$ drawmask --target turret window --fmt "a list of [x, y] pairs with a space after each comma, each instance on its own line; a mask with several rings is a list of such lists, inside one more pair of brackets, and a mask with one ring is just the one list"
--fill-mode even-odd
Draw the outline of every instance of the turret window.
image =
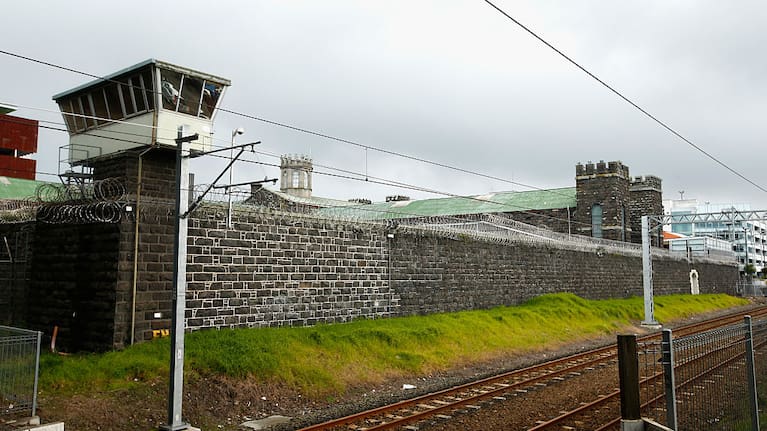
[[292, 187], [295, 188], [299, 188], [300, 186], [300, 171], [293, 171], [292, 174]]
[[592, 227], [592, 237], [597, 238], [603, 238], [602, 225], [603, 210], [601, 204], [594, 204], [591, 209]]

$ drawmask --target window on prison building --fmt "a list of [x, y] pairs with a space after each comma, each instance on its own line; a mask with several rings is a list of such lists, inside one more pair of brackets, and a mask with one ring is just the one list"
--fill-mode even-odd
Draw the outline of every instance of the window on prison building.
[[198, 116], [200, 112], [200, 108], [202, 93], [202, 82], [200, 79], [184, 76], [183, 86], [181, 93], [181, 101], [179, 111], [191, 115]]
[[210, 119], [221, 95], [223, 90], [223, 86], [212, 82], [205, 81], [203, 90], [201, 107], [199, 116], [208, 119]]
[[625, 207], [621, 207], [620, 210], [621, 232], [621, 241], [627, 241], [627, 236], [628, 238], [627, 232], [626, 215], [626, 211]]
[[169, 110], [207, 119], [211, 118], [223, 90], [222, 85], [169, 70], [161, 70], [161, 78], [163, 109]]
[[601, 204], [594, 204], [591, 209], [592, 227], [592, 237], [597, 238], [603, 238], [602, 225], [602, 220], [603, 212]]
[[115, 82], [109, 82], [85, 93], [81, 93], [58, 101], [60, 108], [64, 115], [67, 127], [70, 133], [77, 133], [112, 123], [112, 120], [123, 120], [152, 110], [154, 106], [154, 96], [151, 78], [151, 73], [148, 69], [137, 74], [119, 79], [119, 84]]
[[107, 107], [109, 112], [109, 118], [113, 120], [119, 120], [125, 117], [121, 100], [118, 90], [117, 84], [110, 84], [105, 87], [104, 91], [107, 103]]
[[95, 119], [94, 119], [97, 125], [107, 124], [109, 118], [109, 114], [107, 110], [106, 100], [104, 94], [103, 88], [101, 88], [90, 92], [89, 97], [93, 107]]
[[79, 100], [81, 112], [84, 116], [86, 128], [92, 128], [98, 125], [97, 124], [94, 119], [94, 114], [93, 107], [91, 103], [89, 95], [86, 94], [80, 97]]
[[167, 70], [162, 70], [161, 75], [161, 83], [162, 101], [163, 109], [173, 111], [177, 111], [180, 101], [181, 93], [180, 93], [182, 82], [182, 75], [178, 72]]
[[71, 100], [64, 101], [66, 102], [59, 103], [60, 109], [64, 114], [63, 116], [68, 130], [72, 133], [78, 130], [77, 121], [76, 117], [74, 115], [70, 115], [74, 113]]

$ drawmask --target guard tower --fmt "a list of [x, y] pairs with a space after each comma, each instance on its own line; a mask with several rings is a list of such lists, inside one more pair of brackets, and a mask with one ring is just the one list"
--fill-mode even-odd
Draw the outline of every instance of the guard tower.
[[53, 96], [63, 115], [70, 137], [70, 143], [60, 150], [60, 162], [69, 164], [69, 169], [61, 175], [68, 178], [86, 179], [93, 162], [106, 156], [134, 148], [155, 145], [161, 147], [174, 147], [179, 125], [188, 125], [190, 132], [199, 134], [199, 139], [190, 146], [192, 150], [204, 151], [210, 149], [212, 142], [212, 123], [223, 94], [230, 81], [223, 78], [153, 59], [149, 59], [105, 77]]

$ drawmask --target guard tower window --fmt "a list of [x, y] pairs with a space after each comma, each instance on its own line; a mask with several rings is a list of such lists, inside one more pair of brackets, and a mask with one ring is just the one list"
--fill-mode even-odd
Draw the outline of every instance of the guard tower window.
[[293, 171], [292, 174], [292, 187], [295, 188], [299, 188], [300, 186], [300, 172], [298, 171]]
[[222, 85], [181, 74], [177, 72], [169, 70], [161, 70], [161, 77], [163, 109], [209, 119], [212, 115], [223, 89]]
[[167, 70], [162, 70], [161, 85], [163, 108], [167, 110], [176, 111], [180, 102], [180, 94], [182, 75], [178, 72]]
[[119, 78], [120, 85], [114, 82], [108, 82], [102, 85], [58, 101], [61, 111], [72, 115], [65, 115], [65, 119], [69, 133], [78, 133], [90, 129], [112, 123], [112, 120], [122, 120], [152, 110], [154, 105], [152, 82], [149, 78], [151, 73], [147, 70], [128, 77]]
[[216, 106], [217, 106], [218, 100], [223, 90], [223, 86], [212, 82], [204, 81], [202, 100], [200, 112], [200, 117], [206, 118], [210, 119]]
[[128, 78], [126, 83], [121, 83], [119, 87], [120, 93], [120, 99], [125, 109], [126, 116], [132, 115], [143, 110], [141, 105], [134, 95], [137, 91], [140, 96], [143, 90], [140, 84], [137, 87], [134, 78]]
[[181, 112], [192, 115], [197, 116], [199, 115], [202, 91], [202, 81], [198, 79], [185, 76], [181, 96], [181, 102], [179, 112]]
[[120, 94], [118, 92], [118, 88], [116, 84], [110, 84], [104, 88], [105, 95], [109, 112], [109, 118], [115, 120], [125, 118], [125, 115], [123, 111], [123, 106], [121, 102]]
[[109, 114], [107, 110], [106, 100], [105, 98], [103, 89], [93, 91], [90, 95], [90, 98], [93, 106], [96, 124], [105, 124], [109, 118]]
[[79, 98], [80, 107], [81, 109], [81, 113], [85, 116], [84, 118], [87, 128], [95, 127], [97, 125], [94, 119], [93, 120], [94, 114], [90, 99], [87, 94]]
[[131, 100], [134, 104], [136, 111], [141, 112], [149, 111], [154, 109], [154, 105], [155, 95], [152, 88], [152, 81], [149, 71], [145, 71], [140, 74], [131, 77], [129, 83], [132, 94], [126, 92], [124, 96], [126, 101]]
[[602, 226], [602, 222], [603, 210], [601, 204], [594, 204], [591, 209], [592, 227], [592, 237], [597, 238], [603, 238]]
[[76, 119], [73, 115], [65, 115], [68, 114], [72, 114], [73, 112], [71, 101], [67, 101], [67, 102], [60, 104], [60, 109], [64, 114], [63, 116], [67, 126], [68, 131], [73, 131], [77, 130]]

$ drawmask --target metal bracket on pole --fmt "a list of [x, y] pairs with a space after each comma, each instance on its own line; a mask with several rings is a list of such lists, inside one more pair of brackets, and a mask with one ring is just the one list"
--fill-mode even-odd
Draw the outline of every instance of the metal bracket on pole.
[[[259, 141], [257, 142], [239, 145], [235, 148], [239, 148], [239, 152], [229, 162], [225, 168], [205, 190], [202, 194], [201, 193], [192, 204], [181, 216], [181, 218], [186, 219], [190, 213], [194, 211], [209, 192], [221, 178], [226, 173], [245, 151], [245, 147], [251, 146], [251, 150], [254, 145], [262, 143]], [[193, 156], [186, 156], [186, 158], [196, 157], [218, 152], [223, 150], [215, 150], [197, 154]]]
[[182, 421], [182, 410], [184, 350], [185, 311], [186, 289], [186, 255], [188, 224], [188, 220], [180, 215], [183, 208], [188, 208], [188, 195], [187, 191], [189, 177], [188, 142], [197, 139], [197, 134], [190, 136], [184, 136], [184, 126], [178, 128], [176, 163], [176, 195], [174, 249], [174, 260], [173, 281], [174, 285], [173, 306], [171, 333], [171, 342], [170, 375], [168, 405], [168, 423], [160, 427], [161, 430], [173, 431], [190, 429], [189, 424]]
[[234, 184], [219, 185], [215, 185], [211, 188], [218, 189], [223, 189], [227, 190], [231, 188], [236, 187], [247, 185], [262, 184], [270, 182], [275, 185], [278, 180], [277, 178], [268, 179], [270, 178], [266, 178], [263, 180], [252, 181]]

